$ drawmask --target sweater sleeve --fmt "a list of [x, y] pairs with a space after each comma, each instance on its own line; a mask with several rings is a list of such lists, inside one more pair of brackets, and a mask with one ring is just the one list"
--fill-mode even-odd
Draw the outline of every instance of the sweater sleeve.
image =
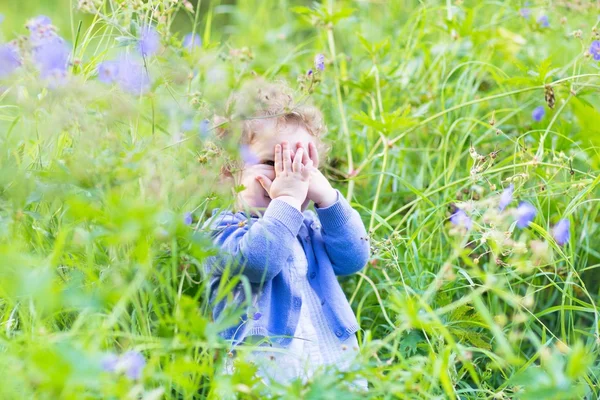
[[273, 279], [282, 269], [291, 253], [293, 243], [303, 222], [303, 217], [302, 213], [287, 203], [281, 200], [274, 199], [270, 203], [262, 217], [250, 224], [246, 219], [234, 218], [231, 214], [227, 217], [219, 217], [211, 226], [213, 243], [222, 249], [210, 266], [211, 273], [221, 274], [226, 265], [231, 265], [231, 273], [245, 275], [251, 283], [259, 283]]
[[368, 260], [370, 252], [370, 244], [366, 229], [358, 212], [352, 208], [346, 199], [345, 199], [337, 189], [337, 201], [329, 207], [321, 208], [314, 206], [322, 226], [322, 235], [326, 251], [331, 261], [335, 274], [339, 276], [344, 275], [349, 275], [358, 272], [364, 267]]

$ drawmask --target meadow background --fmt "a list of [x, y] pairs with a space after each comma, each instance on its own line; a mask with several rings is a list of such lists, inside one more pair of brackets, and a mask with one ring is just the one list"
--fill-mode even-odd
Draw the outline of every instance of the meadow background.
[[[72, 399], [113, 398], [151, 399], [238, 398], [360, 398], [342, 384], [359, 374], [371, 383], [368, 397], [415, 399], [599, 399], [599, 378], [600, 214], [600, 62], [594, 60], [600, 12], [600, 1], [371, 1], [329, 0], [321, 2], [274, 0], [211, 1], [133, 0], [2, 0], [1, 43], [17, 40], [20, 67], [0, 76], [0, 341], [0, 398]], [[213, 114], [222, 114], [228, 94], [254, 75], [284, 80], [324, 109], [332, 148], [324, 172], [360, 212], [370, 232], [373, 256], [361, 273], [340, 280], [363, 329], [357, 334], [363, 350], [354, 371], [324, 371], [307, 384], [265, 388], [241, 356], [238, 373], [230, 376], [217, 373], [230, 348], [216, 332], [239, 319], [243, 311], [230, 312], [223, 321], [212, 322], [202, 261], [214, 251], [201, 227], [213, 208], [230, 205], [230, 192], [217, 183], [223, 158], [238, 156], [236, 141], [215, 144]], [[48, 15], [69, 48], [65, 70], [43, 76], [26, 22], [37, 15]], [[98, 71], [103, 62], [120, 59], [126, 53], [135, 61], [124, 85], [112, 84]], [[158, 30], [161, 44], [143, 57], [137, 56], [140, 34], [149, 22]], [[537, 212], [530, 225], [520, 229], [520, 201], [531, 204]], [[201, 46], [187, 48], [182, 40], [190, 31], [200, 34]], [[568, 239], [554, 229], [559, 220], [569, 220]], [[502, 191], [515, 190], [507, 206], [498, 207]], [[316, 72], [315, 55], [325, 55], [325, 70]]]

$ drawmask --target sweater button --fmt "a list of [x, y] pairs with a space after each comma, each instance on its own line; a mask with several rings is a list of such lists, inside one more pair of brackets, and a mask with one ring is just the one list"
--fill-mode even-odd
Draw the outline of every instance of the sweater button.
[[295, 298], [294, 301], [294, 305], [297, 307], [301, 307], [301, 300], [299, 298]]
[[313, 279], [316, 277], [316, 273], [314, 270], [312, 273], [311, 271], [310, 278]]
[[292, 262], [293, 261], [293, 257], [290, 255], [287, 260], [288, 262]]
[[341, 330], [337, 330], [335, 333], [337, 337], [341, 337], [342, 336], [342, 332]]

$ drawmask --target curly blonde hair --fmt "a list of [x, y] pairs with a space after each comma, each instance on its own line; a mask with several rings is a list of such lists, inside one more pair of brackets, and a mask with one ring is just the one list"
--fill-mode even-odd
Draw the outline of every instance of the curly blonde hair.
[[226, 105], [226, 112], [227, 118], [215, 117], [215, 125], [227, 126], [217, 129], [217, 134], [221, 139], [230, 135], [233, 127], [238, 123], [241, 133], [240, 144], [245, 145], [254, 143], [264, 132], [261, 125], [261, 120], [274, 118], [276, 129], [292, 124], [297, 124], [305, 129], [316, 138], [316, 147], [323, 161], [331, 148], [321, 140], [328, 131], [324, 121], [323, 115], [319, 109], [308, 102], [306, 97], [298, 103], [292, 90], [286, 83], [281, 81], [269, 83], [261, 79], [255, 79], [244, 84], [239, 91], [231, 95]]

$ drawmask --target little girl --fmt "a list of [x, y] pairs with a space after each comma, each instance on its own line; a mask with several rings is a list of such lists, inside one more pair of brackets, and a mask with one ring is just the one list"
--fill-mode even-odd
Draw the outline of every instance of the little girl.
[[[258, 118], [244, 121], [242, 128], [242, 145], [246, 154], [244, 162], [239, 171], [230, 173], [238, 185], [243, 185], [245, 189], [238, 193], [234, 211], [213, 210], [213, 215], [208, 224], [214, 242], [221, 250], [219, 256], [211, 257], [206, 265], [210, 276], [211, 302], [215, 298], [225, 268], [230, 269], [227, 275], [244, 274], [250, 284], [253, 308], [243, 315], [240, 322], [220, 334], [234, 343], [259, 343], [260, 347], [249, 356], [259, 368], [258, 373], [267, 383], [272, 380], [285, 383], [300, 376], [305, 382], [320, 366], [335, 365], [341, 369], [347, 369], [359, 349], [355, 332], [360, 328], [336, 277], [360, 272], [368, 260], [370, 245], [364, 225], [357, 211], [353, 209], [339, 191], [334, 189], [319, 169], [319, 149], [325, 148], [319, 139], [325, 129], [320, 111], [308, 105], [295, 106], [283, 86], [263, 84], [253, 91], [251, 101], [257, 105], [254, 115]], [[239, 282], [233, 291], [230, 302], [235, 306], [247, 303], [243, 282]], [[214, 305], [213, 316], [217, 321], [227, 303], [225, 299]], [[366, 379], [353, 382], [366, 391]], [[311, 200], [317, 213], [306, 210]]]

